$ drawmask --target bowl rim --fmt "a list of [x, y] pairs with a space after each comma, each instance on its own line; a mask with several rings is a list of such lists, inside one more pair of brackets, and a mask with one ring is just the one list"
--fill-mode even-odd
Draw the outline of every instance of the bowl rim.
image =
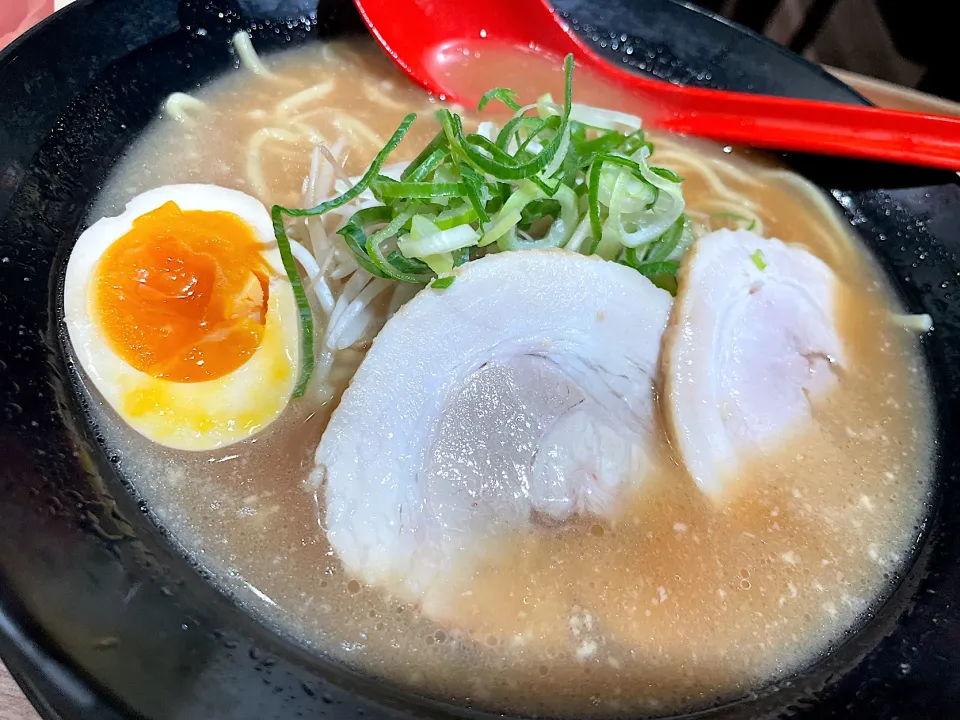
[[[57, 710], [49, 702], [50, 695], [72, 687], [77, 697], [94, 702], [100, 717], [129, 717], [131, 711], [88, 675], [80, 665], [66, 656], [41, 627], [32, 622], [17, 598], [11, 597], [0, 587], [0, 649], [13, 675], [42, 715], [55, 718]], [[0, 52], [0, 76], [4, 73], [23, 47], [30, 43], [40, 42], [49, 29], [58, 25], [80, 20], [87, 13], [106, 0], [78, 0], [45, 18], [17, 38]], [[714, 13], [678, 0], [665, 0], [692, 12], [701, 15], [760, 42], [770, 50], [803, 64], [806, 69], [848, 93], [851, 102], [870, 104], [867, 99], [819, 66], [795, 55], [785, 48], [762, 36]], [[56, 686], [44, 687], [45, 680], [52, 677], [60, 678]], [[0, 207], [0, 220], [6, 213], [6, 207]], [[70, 99], [65, 97], [61, 110]]]

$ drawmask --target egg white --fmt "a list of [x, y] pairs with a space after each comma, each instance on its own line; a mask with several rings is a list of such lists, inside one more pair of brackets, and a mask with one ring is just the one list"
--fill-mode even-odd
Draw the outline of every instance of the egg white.
[[[81, 235], [71, 253], [66, 270], [64, 293], [64, 316], [70, 340], [81, 367], [103, 397], [132, 428], [154, 442], [173, 448], [194, 451], [210, 450], [249, 438], [277, 418], [289, 401], [297, 379], [299, 363], [299, 315], [292, 287], [283, 267], [268, 211], [258, 200], [238, 191], [211, 185], [190, 184], [164, 186], [135, 197], [120, 216], [99, 220]], [[223, 211], [233, 213], [246, 223], [263, 246], [262, 253], [270, 274], [266, 320], [261, 344], [243, 365], [217, 379], [188, 383], [159, 379], [134, 368], [113, 351], [96, 317], [92, 279], [103, 252], [132, 229], [134, 220], [172, 201], [184, 211]]]

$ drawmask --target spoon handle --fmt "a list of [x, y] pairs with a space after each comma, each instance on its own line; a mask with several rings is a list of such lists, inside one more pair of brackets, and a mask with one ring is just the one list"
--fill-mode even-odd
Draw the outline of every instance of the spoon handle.
[[[758, 95], [667, 86], [657, 92], [664, 92], [663, 113], [655, 124], [666, 130], [727, 143], [772, 149], [893, 162], [958, 171], [960, 167], [960, 118], [956, 118], [868, 107]], [[645, 83], [642, 91], [650, 92]]]
[[[636, 95], [650, 111], [644, 113], [644, 119], [663, 130], [744, 146], [891, 162], [960, 171], [960, 118], [949, 117], [854, 105], [680, 86], [628, 72], [603, 60], [564, 23], [558, 22], [578, 60]], [[539, 0], [541, 9], [551, 8], [545, 0]]]

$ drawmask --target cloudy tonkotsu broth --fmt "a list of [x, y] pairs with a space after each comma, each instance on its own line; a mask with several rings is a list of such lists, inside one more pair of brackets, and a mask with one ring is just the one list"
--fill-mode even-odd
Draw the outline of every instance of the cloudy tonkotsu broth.
[[[910, 555], [928, 493], [931, 429], [925, 377], [913, 335], [887, 321], [892, 300], [876, 270], [826, 206], [801, 180], [761, 163], [705, 144], [655, 137], [657, 163], [684, 175], [688, 211], [694, 222], [717, 228], [738, 215], [759, 221], [758, 233], [801, 244], [825, 261], [852, 290], [844, 300], [840, 327], [850, 355], [842, 384], [816, 412], [816, 423], [785, 446], [752, 463], [732, 498], [716, 506], [701, 494], [663, 441], [659, 448], [662, 469], [615, 522], [581, 519], [512, 536], [484, 565], [449, 581], [449, 601], [431, 616], [345, 574], [324, 536], [322, 487], [317, 499], [305, 484], [322, 431], [365, 346], [335, 354], [327, 395], [307, 394], [261, 436], [216, 452], [190, 454], [154, 445], [122, 426], [108, 410], [97, 417], [124, 471], [171, 535], [245, 606], [292, 637], [357, 668], [420, 692], [500, 711], [560, 715], [660, 714], [703, 706], [756, 687], [813, 661], [840, 638], [885, 591]], [[290, 110], [331, 144], [345, 137], [348, 175], [360, 174], [408, 111], [426, 116], [400, 148], [398, 159], [409, 160], [434, 133], [433, 102], [406, 81], [372, 45], [330, 43], [293, 50], [265, 59], [272, 75], [238, 70], [190, 94], [208, 106], [182, 101], [156, 121], [120, 163], [91, 216], [111, 215], [136, 193], [167, 183], [206, 182], [241, 189], [269, 203], [300, 204], [314, 143], [284, 135], [310, 132], [290, 124], [270, 129], [278, 105], [305, 88], [329, 82], [321, 98], [300, 97], [304, 105]], [[486, 77], [482, 63], [476, 68], [481, 86], [512, 85], [538, 92], [537, 65], [512, 77]], [[259, 133], [262, 174], [250, 173], [250, 138]]]

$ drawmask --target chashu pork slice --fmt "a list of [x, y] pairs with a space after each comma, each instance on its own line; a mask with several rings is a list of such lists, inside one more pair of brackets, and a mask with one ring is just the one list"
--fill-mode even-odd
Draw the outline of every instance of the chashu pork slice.
[[422, 599], [501, 541], [537, 521], [562, 521], [578, 513], [614, 517], [650, 470], [656, 433], [653, 387], [662, 336], [673, 299], [633, 269], [592, 257], [552, 249], [496, 254], [461, 266], [450, 288], [423, 290], [383, 327], [333, 415], [316, 452], [315, 482], [325, 487], [325, 525], [331, 545], [350, 574], [407, 598]]
[[701, 239], [685, 259], [679, 278], [679, 290], [664, 343], [661, 367], [667, 430], [689, 473], [708, 496], [718, 498], [746, 458], [757, 453], [769, 452], [812, 421], [812, 403], [832, 390], [844, 361], [844, 351], [837, 327], [837, 306], [841, 284], [831, 269], [807, 250], [745, 231], [720, 230]]

